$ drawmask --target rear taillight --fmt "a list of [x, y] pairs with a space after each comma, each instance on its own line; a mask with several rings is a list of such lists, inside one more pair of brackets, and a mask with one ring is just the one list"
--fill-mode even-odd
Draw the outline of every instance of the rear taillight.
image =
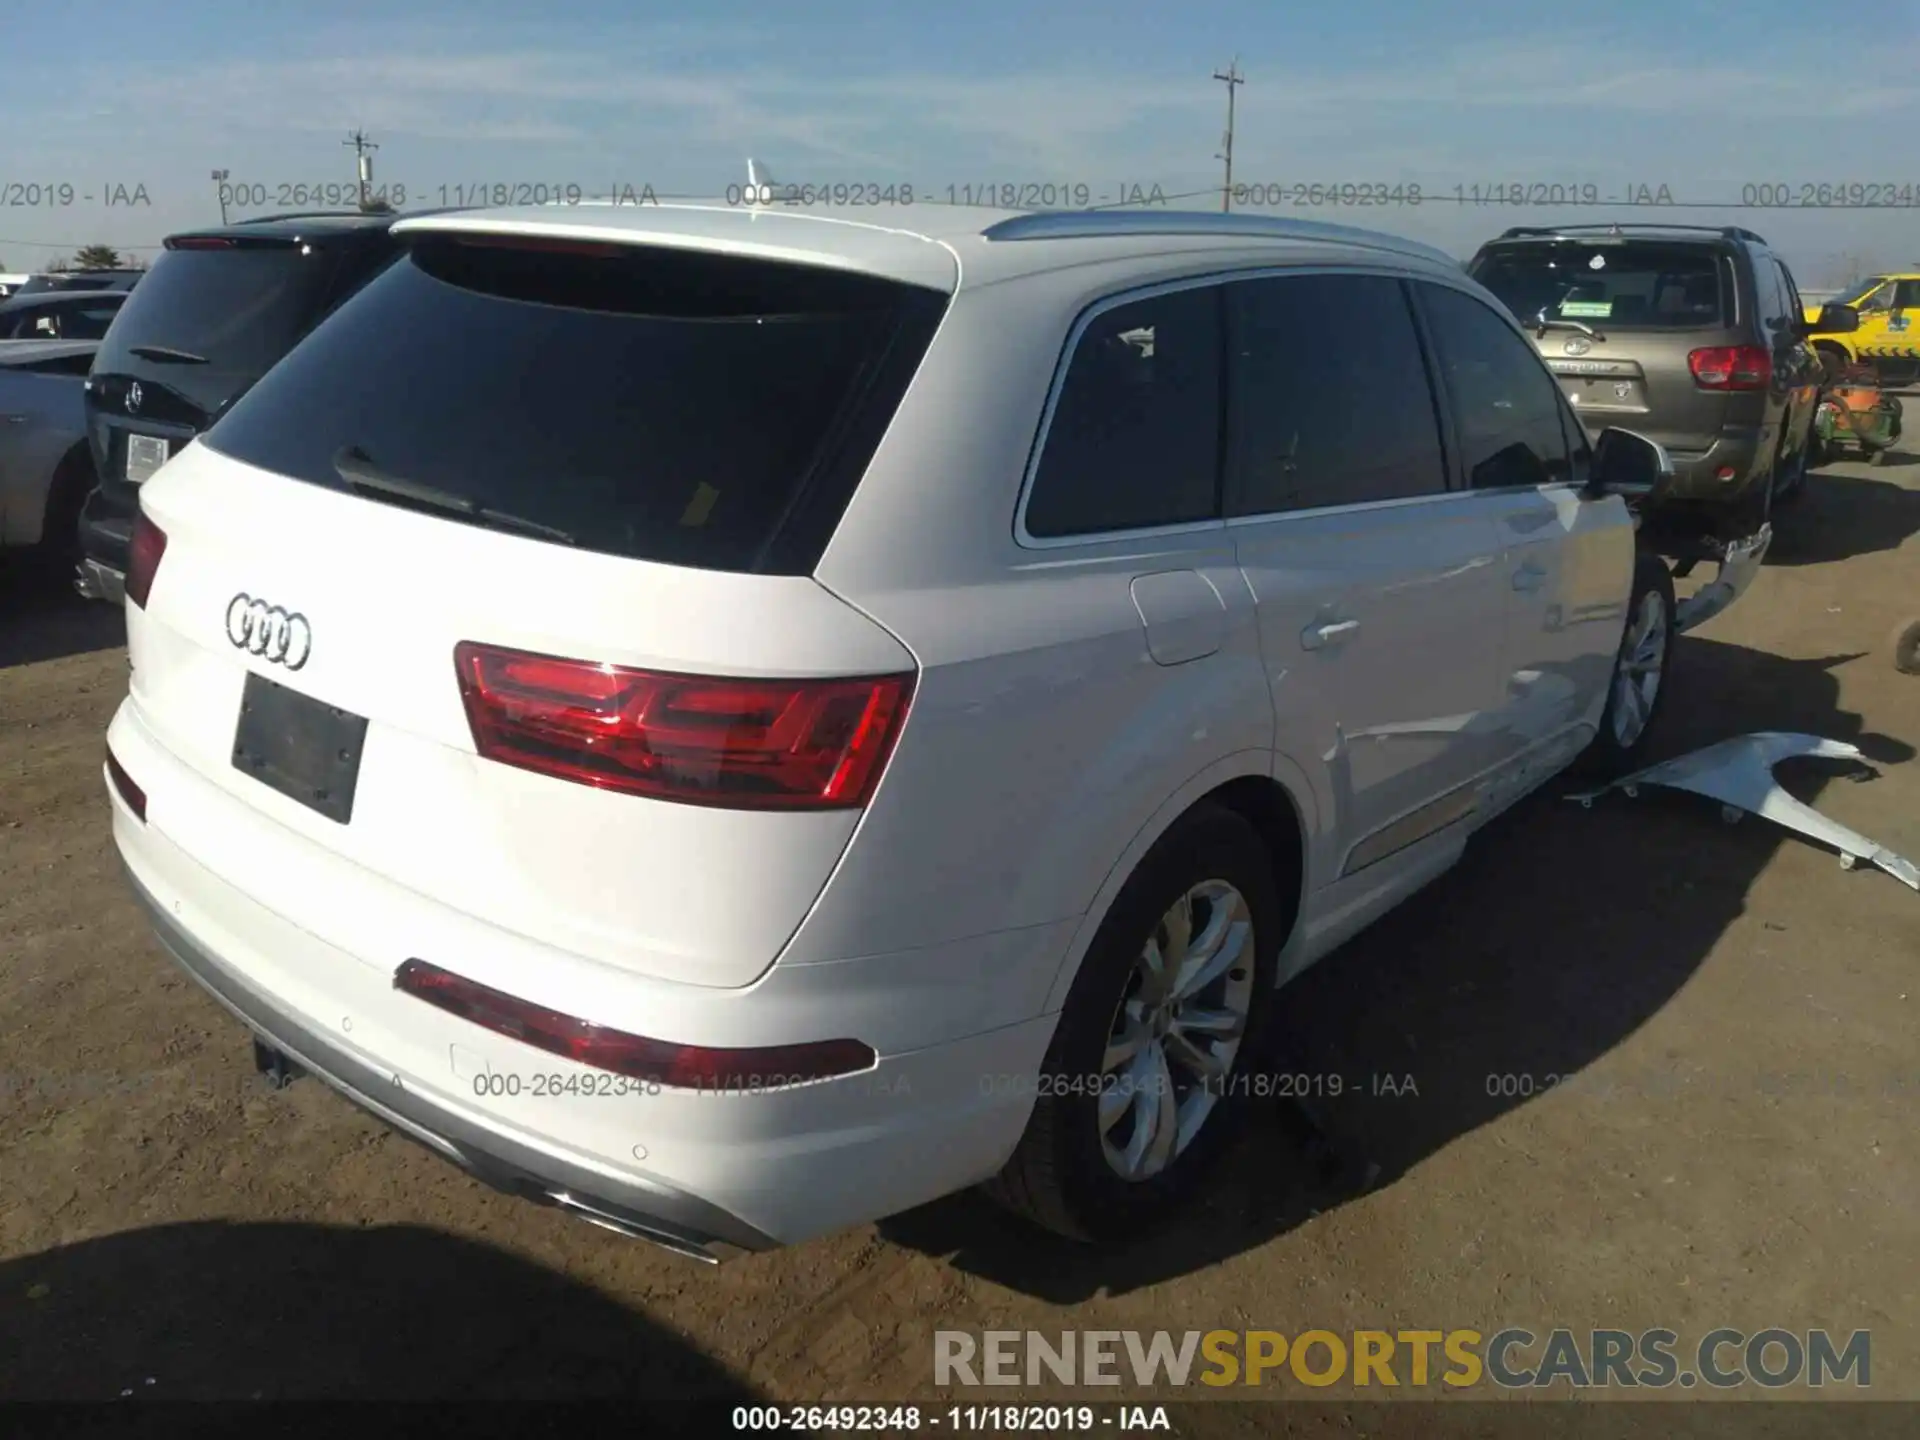
[[1755, 346], [1695, 348], [1688, 356], [1689, 367], [1697, 385], [1704, 389], [1739, 391], [1768, 389], [1772, 381], [1771, 356], [1766, 348]]
[[860, 1041], [845, 1039], [756, 1048], [715, 1048], [681, 1045], [617, 1031], [528, 1002], [417, 959], [409, 959], [395, 972], [394, 988], [484, 1028], [577, 1063], [674, 1088], [758, 1090], [827, 1079], [869, 1070], [878, 1062], [875, 1050]]
[[868, 802], [905, 718], [914, 678], [910, 675], [824, 680], [740, 680], [638, 670], [461, 642], [454, 651], [457, 674], [476, 749], [485, 758], [574, 782], [659, 799], [740, 809], [856, 809]]
[[137, 517], [131, 534], [128, 570], [125, 579], [125, 596], [130, 603], [144, 609], [158, 568], [163, 557], [167, 542], [167, 536], [142, 510]]
[[106, 753], [106, 767], [112, 786], [121, 799], [138, 819], [145, 821], [146, 799], [144, 791], [133, 781], [109, 748]]

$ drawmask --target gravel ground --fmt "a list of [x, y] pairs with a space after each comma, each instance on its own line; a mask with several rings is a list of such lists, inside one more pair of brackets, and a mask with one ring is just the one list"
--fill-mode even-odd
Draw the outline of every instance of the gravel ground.
[[[1920, 1400], [1920, 1160], [1912, 1123], [1920, 1087], [1920, 895], [1759, 820], [1727, 827], [1710, 802], [1651, 791], [1580, 810], [1555, 786], [1488, 830], [1456, 871], [1292, 987], [1284, 1021], [1301, 1070], [1348, 1077], [1325, 1117], [1348, 1171], [1310, 1174], [1280, 1123], [1264, 1124], [1204, 1212], [1121, 1255], [1058, 1251], [967, 1196], [798, 1248], [713, 1270], [487, 1191], [309, 1081], [275, 1093], [252, 1073], [247, 1039], [150, 941], [118, 874], [99, 769], [103, 731], [126, 683], [120, 616], [11, 588], [0, 635], [0, 1395], [539, 1397], [696, 1391], [847, 1403], [932, 1396], [932, 1329], [1434, 1328], [1668, 1327], [1693, 1340], [1714, 1327], [1872, 1330], [1874, 1395]], [[1900, 853], [1920, 858], [1920, 682], [1891, 667], [1888, 634], [1920, 608], [1920, 456], [1829, 468], [1781, 519], [1782, 540], [1748, 598], [1679, 647], [1660, 748], [1670, 754], [1753, 729], [1801, 729], [1861, 744], [1881, 769], [1869, 784], [1813, 761], [1785, 773], [1795, 792]]]

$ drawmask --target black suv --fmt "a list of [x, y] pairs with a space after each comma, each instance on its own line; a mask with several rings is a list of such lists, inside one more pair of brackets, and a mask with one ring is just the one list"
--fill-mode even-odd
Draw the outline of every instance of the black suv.
[[103, 341], [86, 384], [89, 437], [100, 482], [85, 504], [80, 525], [81, 561], [77, 582], [81, 595], [119, 602], [124, 592], [130, 532], [138, 513], [138, 485], [209, 426], [329, 313], [381, 271], [400, 250], [387, 234], [398, 215], [353, 211], [274, 216], [170, 236], [150, 271], [128, 297]]
[[1770, 519], [1774, 499], [1789, 499], [1803, 484], [1811, 452], [1810, 431], [1825, 373], [1809, 337], [1856, 329], [1859, 316], [1844, 306], [1828, 306], [1817, 324], [1808, 324], [1792, 273], [1759, 235], [1747, 229], [1618, 223], [1512, 228], [1480, 249], [1468, 266], [1470, 274], [1500, 298], [1527, 329], [1591, 432], [1618, 425], [1665, 446], [1673, 462], [1673, 478], [1647, 508], [1661, 530], [1726, 542], [1752, 536]]

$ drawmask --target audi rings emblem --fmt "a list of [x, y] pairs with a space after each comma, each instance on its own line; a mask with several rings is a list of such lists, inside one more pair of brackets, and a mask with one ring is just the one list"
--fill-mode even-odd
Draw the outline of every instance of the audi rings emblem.
[[226, 635], [235, 647], [297, 672], [310, 658], [312, 644], [311, 627], [306, 617], [240, 592], [231, 599], [226, 616]]

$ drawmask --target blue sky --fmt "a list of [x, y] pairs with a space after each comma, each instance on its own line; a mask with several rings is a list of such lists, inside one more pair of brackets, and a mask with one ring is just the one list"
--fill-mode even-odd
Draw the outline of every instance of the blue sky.
[[[536, 6], [495, 0], [341, 0], [300, 8], [270, 0], [169, 0], [166, 5], [65, 1], [16, 9], [4, 26], [13, 66], [0, 103], [0, 261], [18, 270], [91, 240], [147, 251], [168, 231], [219, 219], [211, 168], [268, 188], [352, 180], [346, 132], [362, 125], [379, 144], [375, 177], [432, 204], [446, 187], [501, 181], [714, 194], [742, 178], [749, 153], [788, 182], [910, 184], [944, 198], [946, 185], [1010, 182], [1158, 186], [1169, 196], [1217, 185], [1225, 90], [1208, 76], [1237, 53], [1247, 83], [1239, 91], [1235, 176], [1251, 182], [1422, 185], [1426, 204], [1291, 210], [1410, 234], [1464, 253], [1505, 225], [1614, 214], [1457, 203], [1455, 188], [1515, 183], [1596, 187], [1602, 196], [1665, 185], [1677, 201], [1738, 203], [1746, 186], [1852, 182], [1920, 186], [1920, 4], [1870, 1], [1833, 18], [1776, 0], [1732, 6], [1621, 0], [1602, 6], [1482, 3], [1465, 19], [1433, 4], [1368, 0], [1298, 9], [1251, 2], [1038, 7], [1029, 0], [976, 0], [940, 7], [824, 0], [803, 7], [725, 0], [684, 7], [586, 0]], [[1637, 210], [1628, 217], [1750, 225], [1782, 247], [1809, 286], [1838, 282], [1841, 270], [1920, 264], [1920, 210], [1816, 210]], [[49, 209], [18, 188], [51, 182], [95, 198]], [[145, 186], [147, 205], [104, 206], [110, 186]]]

